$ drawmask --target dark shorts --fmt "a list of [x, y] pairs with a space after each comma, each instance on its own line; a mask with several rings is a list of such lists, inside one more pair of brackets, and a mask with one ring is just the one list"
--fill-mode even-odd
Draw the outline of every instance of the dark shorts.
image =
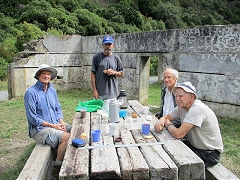
[[[37, 142], [42, 144], [46, 144], [52, 147], [52, 148], [56, 148], [61, 142], [61, 138], [63, 133], [65, 132], [63, 131], [52, 128], [46, 128], [36, 133], [32, 138]], [[72, 125], [65, 123], [66, 128], [69, 133], [70, 133]]]
[[184, 143], [198, 156], [204, 161], [205, 167], [209, 167], [215, 165], [219, 162], [220, 158], [220, 152], [217, 150], [210, 150], [198, 149], [192, 146], [187, 140], [183, 140]]

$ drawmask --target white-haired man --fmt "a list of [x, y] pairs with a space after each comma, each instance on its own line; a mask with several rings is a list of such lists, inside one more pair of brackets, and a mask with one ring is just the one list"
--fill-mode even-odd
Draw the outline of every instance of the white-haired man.
[[[177, 106], [176, 104], [175, 97], [173, 93], [173, 89], [177, 83], [178, 77], [179, 79], [179, 74], [177, 70], [173, 69], [174, 68], [167, 67], [163, 73], [163, 79], [165, 87], [162, 90], [161, 104], [162, 104], [160, 112], [159, 112], [154, 116], [159, 119], [164, 116], [168, 114]], [[179, 127], [181, 124], [182, 123], [178, 120], [174, 120], [173, 122], [176, 127]]]
[[[223, 152], [223, 146], [222, 139], [219, 127], [217, 118], [214, 112], [206, 105], [196, 98], [196, 90], [194, 86], [189, 82], [184, 83], [176, 85], [173, 90], [176, 99], [177, 107], [173, 109], [173, 111], [167, 115], [162, 117], [159, 122], [154, 125], [156, 132], [160, 132], [164, 126], [165, 126], [173, 137], [180, 139], [187, 135], [187, 139], [183, 142], [191, 148], [204, 162], [206, 167], [212, 166], [218, 163], [220, 157], [220, 153]], [[182, 124], [179, 128], [173, 127], [172, 121], [177, 118], [181, 120]]]
[[57, 148], [57, 157], [54, 166], [53, 176], [58, 176], [62, 162], [70, 135], [72, 125], [68, 124], [63, 121], [63, 116], [60, 104], [58, 99], [56, 90], [55, 90], [50, 82], [50, 80], [54, 79], [57, 75], [57, 71], [53, 68], [46, 64], [42, 64], [39, 68], [35, 74], [34, 78], [37, 79], [36, 84], [29, 88], [26, 92], [24, 98], [24, 103], [28, 122], [29, 130], [29, 136], [37, 142], [44, 144], [47, 144], [53, 148]]

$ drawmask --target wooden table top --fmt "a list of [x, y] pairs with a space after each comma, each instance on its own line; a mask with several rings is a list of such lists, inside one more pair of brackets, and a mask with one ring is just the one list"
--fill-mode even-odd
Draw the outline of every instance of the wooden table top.
[[[143, 122], [145, 121], [151, 125], [150, 133], [153, 137], [149, 139], [141, 133], [141, 129], [129, 130], [126, 120], [121, 118], [119, 123], [116, 124], [115, 136], [109, 136], [109, 125], [107, 119], [103, 118], [95, 112], [87, 113], [86, 118], [80, 118], [80, 113], [76, 111], [70, 138], [59, 176], [61, 180], [66, 179], [205, 179], [205, 169], [203, 161], [197, 156], [182, 142], [172, 137], [166, 129], [159, 133], [156, 133], [154, 129], [154, 124], [158, 121], [151, 113], [147, 114], [142, 113], [143, 106], [136, 100], [129, 100], [129, 107], [127, 110], [127, 117], [129, 117], [133, 111], [137, 112], [138, 116]], [[85, 149], [79, 149], [72, 146], [71, 141], [76, 138], [80, 138], [82, 132], [83, 133], [87, 134], [85, 146], [96, 146], [101, 145], [103, 148]], [[163, 144], [134, 147], [110, 147], [106, 148], [102, 145], [125, 144], [152, 143], [155, 142], [163, 142]], [[90, 132], [94, 129], [99, 129], [102, 131], [100, 142], [92, 142]], [[147, 115], [152, 117], [151, 121], [146, 121]], [[119, 143], [119, 137], [121, 138]]]

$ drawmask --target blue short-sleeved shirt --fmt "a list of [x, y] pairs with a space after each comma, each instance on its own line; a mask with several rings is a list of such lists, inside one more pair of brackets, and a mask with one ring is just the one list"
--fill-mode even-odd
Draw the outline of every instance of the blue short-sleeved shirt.
[[56, 90], [53, 88], [51, 83], [48, 84], [48, 88], [46, 92], [44, 90], [44, 84], [39, 81], [37, 81], [35, 85], [29, 88], [26, 92], [24, 98], [24, 102], [29, 129], [29, 136], [32, 137], [36, 132], [49, 127], [44, 127], [40, 125], [45, 121], [48, 122], [52, 124], [59, 124], [59, 118], [63, 119], [63, 116], [60, 104], [58, 99]]
[[116, 76], [114, 75], [108, 75], [103, 72], [105, 70], [112, 68], [114, 71], [123, 72], [123, 66], [119, 56], [114, 54], [113, 53], [110, 57], [106, 55], [102, 52], [95, 55], [92, 60], [92, 67], [91, 71], [95, 73], [96, 77], [96, 88], [100, 97], [101, 97], [104, 99], [116, 98], [118, 95], [118, 80]]

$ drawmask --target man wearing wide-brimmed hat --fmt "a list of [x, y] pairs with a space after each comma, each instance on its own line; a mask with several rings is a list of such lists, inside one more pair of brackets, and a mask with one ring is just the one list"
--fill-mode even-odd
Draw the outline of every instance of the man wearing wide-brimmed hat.
[[29, 136], [38, 142], [43, 144], [47, 144], [54, 148], [57, 148], [57, 157], [55, 163], [55, 168], [59, 172], [61, 165], [66, 149], [68, 140], [70, 136], [71, 125], [64, 122], [63, 119], [63, 115], [60, 104], [58, 99], [56, 90], [55, 90], [50, 82], [50, 80], [54, 79], [57, 75], [57, 70], [53, 68], [46, 64], [42, 64], [38, 69], [35, 74], [34, 78], [37, 79], [36, 84], [29, 88], [26, 92], [24, 98], [24, 104], [25, 106], [29, 129]]
[[[220, 153], [223, 152], [223, 146], [222, 139], [217, 118], [214, 112], [206, 105], [197, 99], [197, 95], [195, 87], [189, 82], [178, 84], [174, 87], [173, 92], [175, 96], [177, 107], [171, 112], [167, 115], [161, 118], [159, 122], [154, 125], [156, 132], [160, 132], [163, 126], [165, 126], [171, 134], [173, 136], [178, 139], [181, 139], [186, 136], [186, 138], [183, 142], [191, 148], [204, 162], [206, 167], [212, 166], [218, 163], [220, 157]], [[174, 127], [172, 121], [175, 119], [180, 119], [182, 123], [179, 128]]]

